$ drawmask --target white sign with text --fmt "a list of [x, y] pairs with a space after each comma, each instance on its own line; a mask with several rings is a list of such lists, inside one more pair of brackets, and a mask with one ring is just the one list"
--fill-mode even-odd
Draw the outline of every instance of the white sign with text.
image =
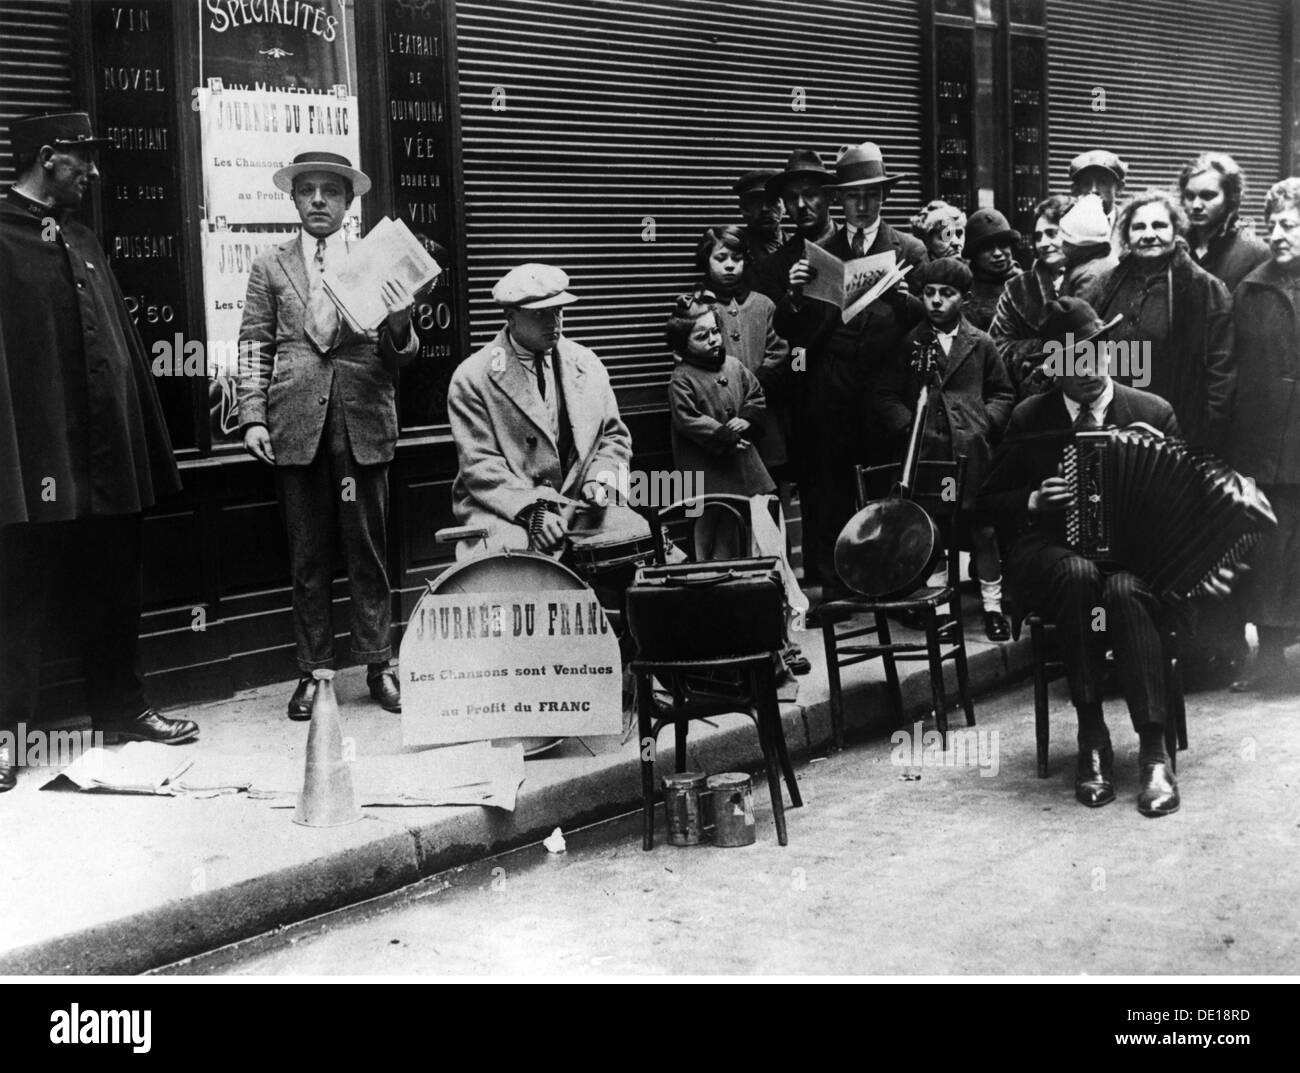
[[622, 733], [621, 664], [617, 639], [596, 596], [588, 590], [546, 590], [527, 593], [509, 592], [425, 594], [411, 617], [400, 649], [403, 742], [407, 745], [431, 745], [509, 737], [605, 735]]
[[[202, 155], [206, 219], [214, 225], [282, 223], [297, 226], [300, 220], [290, 197], [275, 187], [272, 176], [300, 153], [321, 150], [346, 157], [355, 166], [360, 158], [356, 95], [338, 96], [326, 93], [303, 93], [280, 90], [212, 90], [200, 87], [196, 100], [202, 119]], [[359, 199], [353, 201], [348, 214], [360, 218]]]

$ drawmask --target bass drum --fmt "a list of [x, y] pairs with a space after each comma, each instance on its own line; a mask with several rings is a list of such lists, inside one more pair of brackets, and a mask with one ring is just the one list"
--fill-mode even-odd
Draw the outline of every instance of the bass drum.
[[[578, 575], [549, 556], [527, 551], [493, 553], [462, 561], [450, 567], [429, 585], [429, 589], [416, 606], [408, 623], [408, 629], [414, 629], [424, 598], [430, 595], [471, 594], [490, 592], [533, 592], [545, 590], [591, 591]], [[525, 757], [538, 756], [558, 746], [564, 738], [530, 738], [497, 740], [517, 740], [522, 743]]]

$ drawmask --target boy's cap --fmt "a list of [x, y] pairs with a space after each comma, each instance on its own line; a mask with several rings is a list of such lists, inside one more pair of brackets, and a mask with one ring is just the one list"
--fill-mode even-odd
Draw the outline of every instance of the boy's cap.
[[917, 289], [922, 288], [927, 284], [939, 284], [951, 286], [963, 294], [967, 293], [972, 286], [973, 278], [971, 270], [963, 260], [955, 257], [944, 257], [923, 263], [911, 273], [910, 282]]

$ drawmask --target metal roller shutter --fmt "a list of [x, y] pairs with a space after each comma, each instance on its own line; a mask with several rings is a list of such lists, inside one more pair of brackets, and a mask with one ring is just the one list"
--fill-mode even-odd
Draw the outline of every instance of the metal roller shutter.
[[[1049, 59], [1052, 189], [1068, 189], [1068, 160], [1086, 148], [1105, 148], [1117, 152], [1129, 165], [1128, 191], [1173, 184], [1183, 163], [1202, 151], [1228, 151], [1247, 172], [1246, 214], [1259, 218], [1263, 195], [1278, 175], [1282, 141], [1283, 4], [1275, 0], [1177, 0], [1137, 4], [1118, 0], [1049, 0], [1047, 7]], [[1106, 112], [1092, 111], [1094, 86], [1106, 91]]]
[[0, 189], [7, 189], [14, 179], [8, 127], [14, 118], [35, 112], [69, 110], [73, 108], [70, 49], [70, 0], [5, 0], [0, 5]]
[[[895, 223], [915, 211], [920, 199], [921, 121], [919, 5], [855, 0], [821, 2], [629, 0], [550, 2], [546, 0], [457, 0], [457, 20], [472, 340], [477, 347], [501, 324], [489, 288], [509, 267], [531, 259], [566, 268], [582, 301], [566, 311], [566, 333], [596, 350], [609, 368], [623, 406], [662, 406], [669, 363], [661, 333], [672, 297], [694, 285], [693, 248], [704, 226], [738, 221], [731, 182], [746, 169], [781, 166], [792, 147], [812, 146], [830, 163], [840, 144], [871, 139], [881, 144], [889, 169], [910, 174], [896, 186], [884, 215]], [[797, 88], [804, 93], [806, 111], [792, 109]]]

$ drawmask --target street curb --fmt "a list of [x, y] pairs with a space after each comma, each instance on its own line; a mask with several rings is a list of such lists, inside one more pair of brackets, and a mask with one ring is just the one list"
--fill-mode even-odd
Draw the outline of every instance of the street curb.
[[[227, 886], [166, 901], [143, 912], [0, 953], [0, 975], [136, 974], [399, 889], [425, 877], [538, 841], [557, 827], [570, 831], [641, 807], [639, 755], [624, 750], [596, 757], [598, 767], [565, 777], [529, 779], [521, 788], [514, 813], [473, 807], [436, 809], [428, 822], [409, 823], [395, 810], [367, 813], [364, 823], [318, 835], [329, 844], [315, 860], [269, 871]], [[694, 724], [688, 744], [691, 765], [706, 771], [760, 770], [762, 761], [752, 723], [740, 716], [718, 728]], [[807, 704], [782, 704], [782, 719], [792, 756], [797, 760], [826, 753], [833, 745], [829, 697], [822, 682]], [[855, 743], [882, 736], [892, 729], [884, 680], [856, 680], [851, 674], [844, 688], [846, 742]], [[1028, 639], [999, 646], [968, 643], [971, 690], [979, 697], [1028, 674]], [[899, 666], [906, 724], [930, 711], [930, 688], [924, 664]], [[959, 705], [954, 708], [955, 680], [950, 663], [946, 675], [950, 727], [966, 725]], [[674, 770], [674, 749], [669, 740], [658, 749], [656, 774]], [[820, 635], [810, 632], [804, 645], [821, 647]], [[656, 838], [663, 840], [663, 820], [659, 817]], [[776, 838], [771, 828], [758, 836]]]

